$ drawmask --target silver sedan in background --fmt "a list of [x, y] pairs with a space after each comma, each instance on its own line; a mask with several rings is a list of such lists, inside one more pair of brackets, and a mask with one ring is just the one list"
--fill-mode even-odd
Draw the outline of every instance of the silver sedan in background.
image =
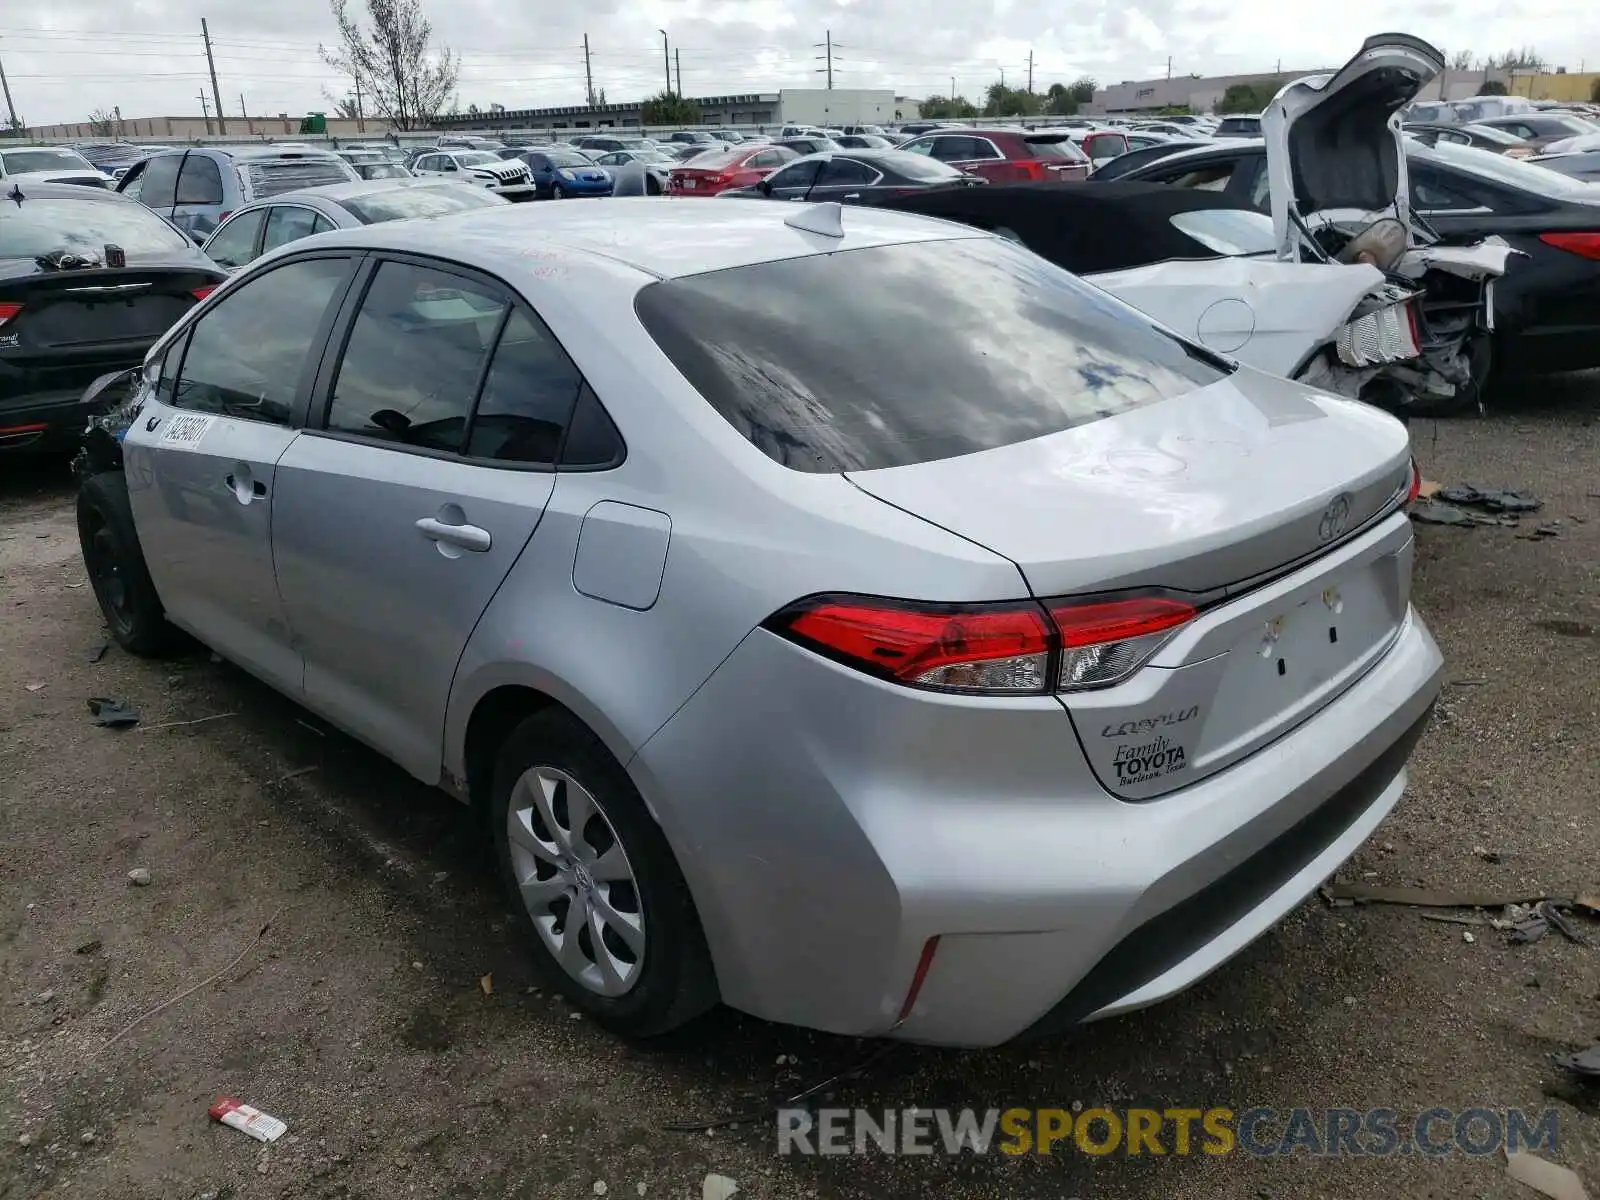
[[965, 227], [867, 208], [762, 203], [668, 204], [640, 199], [528, 210], [509, 207], [335, 230], [264, 255], [179, 322], [151, 351], [133, 394], [88, 447], [78, 512], [85, 561], [105, 618], [123, 647], [154, 654], [174, 625], [488, 818], [502, 876], [541, 969], [579, 1010], [630, 1036], [664, 1032], [721, 1001], [761, 1017], [844, 1033], [981, 1047], [1145, 1005], [1184, 989], [1266, 931], [1339, 867], [1402, 797], [1408, 756], [1440, 687], [1441, 655], [1410, 602], [1414, 473], [1403, 426], [1376, 409], [1250, 370], [1188, 342], [1011, 241]]

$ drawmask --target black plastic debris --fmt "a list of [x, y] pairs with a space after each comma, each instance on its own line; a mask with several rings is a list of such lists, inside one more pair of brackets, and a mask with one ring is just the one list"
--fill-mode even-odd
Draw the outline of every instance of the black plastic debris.
[[1460, 507], [1430, 499], [1415, 501], [1410, 510], [1410, 516], [1413, 521], [1428, 524], [1471, 527], [1479, 523], [1475, 516]]
[[101, 642], [92, 647], [88, 656], [88, 662], [91, 664], [96, 664], [100, 662], [109, 650], [109, 643]]
[[1579, 1052], [1552, 1056], [1555, 1063], [1559, 1066], [1574, 1073], [1600, 1079], [1600, 1044]]
[[140, 719], [138, 712], [125, 702], [108, 697], [94, 697], [88, 699], [87, 703], [92, 716], [93, 723], [99, 726], [115, 728], [129, 727], [137, 724]]
[[1586, 940], [1566, 914], [1560, 912], [1550, 900], [1544, 900], [1537, 907], [1537, 914], [1568, 940], [1579, 945], [1586, 945]]
[[1533, 512], [1542, 508], [1542, 502], [1530, 493], [1507, 489], [1488, 489], [1466, 484], [1441, 488], [1436, 494], [1437, 498], [1452, 504], [1479, 508], [1492, 513], [1514, 513]]

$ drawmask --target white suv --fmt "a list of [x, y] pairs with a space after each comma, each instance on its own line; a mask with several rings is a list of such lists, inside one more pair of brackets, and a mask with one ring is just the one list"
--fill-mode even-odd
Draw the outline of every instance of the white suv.
[[420, 176], [440, 176], [482, 187], [513, 200], [527, 200], [534, 198], [535, 190], [526, 163], [519, 159], [503, 160], [493, 153], [477, 150], [439, 150], [419, 156], [412, 167], [413, 173]]

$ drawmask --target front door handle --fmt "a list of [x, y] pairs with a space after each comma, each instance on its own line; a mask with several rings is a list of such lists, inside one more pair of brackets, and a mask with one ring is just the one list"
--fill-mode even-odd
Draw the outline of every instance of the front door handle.
[[225, 478], [226, 487], [233, 493], [240, 504], [248, 505], [253, 499], [264, 498], [267, 494], [267, 485], [263, 482], [252, 478], [246, 469], [237, 474], [230, 473]]
[[448, 557], [458, 557], [461, 550], [477, 553], [487, 552], [491, 548], [492, 538], [487, 530], [468, 524], [449, 524], [431, 516], [415, 521], [415, 527], [427, 537], [436, 543], [441, 553]]

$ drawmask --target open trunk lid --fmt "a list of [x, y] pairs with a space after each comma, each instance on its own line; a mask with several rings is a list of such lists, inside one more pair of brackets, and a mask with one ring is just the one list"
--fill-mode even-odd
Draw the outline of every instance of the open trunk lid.
[[884, 501], [995, 551], [1017, 563], [1033, 593], [1045, 597], [1133, 587], [1159, 587], [1200, 594], [1235, 588], [1324, 550], [1386, 509], [1409, 481], [1409, 451], [1405, 427], [1373, 408], [1309, 391], [1303, 386], [1242, 367], [1236, 374], [1193, 392], [1047, 436], [969, 455], [847, 475], [857, 486]]
[[1409, 204], [1405, 154], [1399, 114], [1446, 65], [1441, 51], [1421, 39], [1402, 33], [1382, 33], [1367, 39], [1358, 53], [1336, 72], [1298, 79], [1282, 88], [1261, 119], [1268, 163], [1272, 213], [1280, 257], [1298, 259], [1301, 242], [1300, 223], [1313, 225], [1340, 212], [1395, 216], [1409, 229]]

